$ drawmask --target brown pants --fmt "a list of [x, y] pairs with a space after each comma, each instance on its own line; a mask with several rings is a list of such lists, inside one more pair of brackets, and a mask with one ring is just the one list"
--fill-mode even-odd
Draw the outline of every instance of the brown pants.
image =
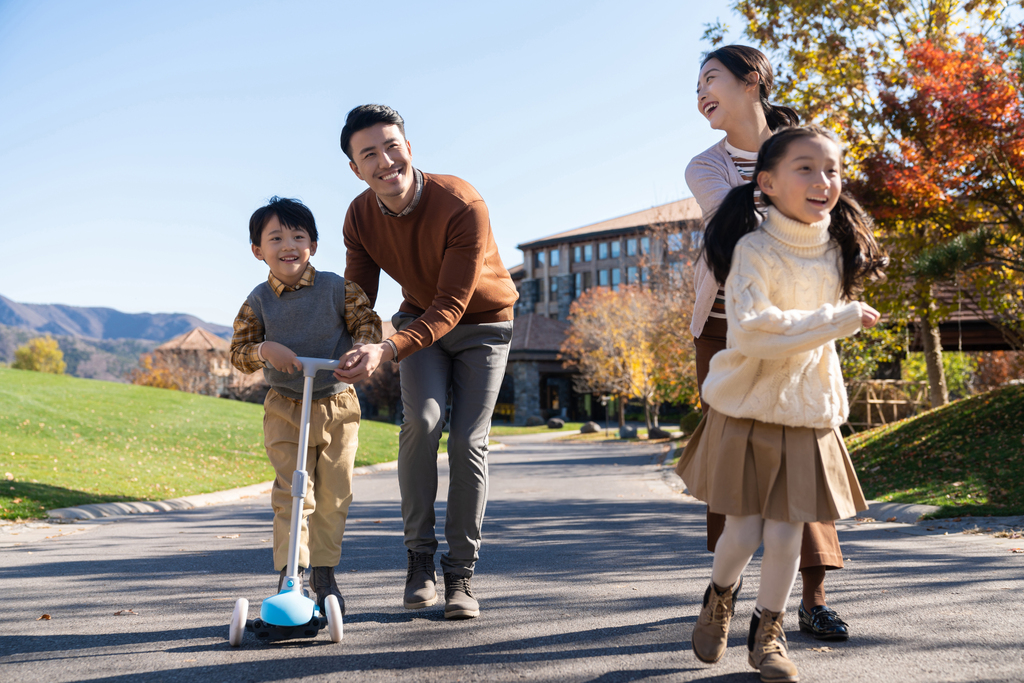
[[[843, 567], [843, 559], [834, 522], [805, 523], [801, 551], [800, 569], [823, 566], [827, 569], [839, 569]], [[696, 354], [696, 368], [699, 393], [708, 373], [710, 360], [714, 354], [726, 348], [727, 323], [725, 319], [715, 318], [708, 318], [700, 337], [694, 339]], [[708, 509], [707, 514], [707, 547], [712, 553], [725, 526], [725, 516], [712, 512]], [[708, 407], [701, 393], [701, 409], [706, 413]]]
[[[335, 566], [340, 562], [342, 541], [349, 506], [352, 499], [352, 474], [357, 447], [360, 410], [355, 390], [351, 387], [344, 392], [313, 402], [311, 408], [306, 467], [309, 477], [303, 505], [299, 565], [303, 567]], [[279, 570], [287, 566], [292, 507], [291, 482], [297, 463], [299, 428], [301, 417], [301, 403], [284, 397], [271, 389], [266, 397], [264, 424], [266, 452], [277, 475], [272, 489], [274, 561], [275, 569]]]

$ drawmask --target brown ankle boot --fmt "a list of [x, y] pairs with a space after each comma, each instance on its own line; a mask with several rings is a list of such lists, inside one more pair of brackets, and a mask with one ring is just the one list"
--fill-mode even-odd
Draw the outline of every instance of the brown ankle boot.
[[705, 593], [702, 609], [691, 637], [692, 649], [697, 658], [706, 663], [714, 663], [720, 660], [726, 649], [730, 624], [735, 608], [735, 601], [742, 584], [742, 577], [736, 585], [719, 592], [714, 583], [710, 583]]
[[783, 626], [784, 612], [771, 612], [763, 608], [760, 618], [752, 616], [748, 638], [748, 661], [752, 667], [759, 671], [761, 681], [765, 683], [791, 683], [799, 681], [799, 675], [796, 667], [788, 657], [788, 648]]

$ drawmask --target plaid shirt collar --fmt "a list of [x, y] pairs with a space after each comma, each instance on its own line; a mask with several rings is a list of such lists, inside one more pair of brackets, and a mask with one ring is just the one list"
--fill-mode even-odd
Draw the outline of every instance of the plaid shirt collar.
[[415, 193], [413, 198], [409, 205], [399, 213], [391, 212], [383, 203], [379, 197], [376, 197], [378, 206], [383, 215], [391, 217], [403, 217], [410, 214], [416, 208], [421, 197], [424, 183], [422, 174], [418, 169], [414, 168], [415, 188]]
[[306, 268], [299, 282], [294, 286], [289, 286], [282, 282], [271, 272], [268, 277], [268, 283], [276, 295], [280, 297], [283, 292], [295, 291], [303, 287], [313, 286], [315, 277], [315, 268], [308, 262]]

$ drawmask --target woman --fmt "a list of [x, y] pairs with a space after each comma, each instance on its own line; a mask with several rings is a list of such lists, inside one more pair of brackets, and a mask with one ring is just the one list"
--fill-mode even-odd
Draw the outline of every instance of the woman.
[[[698, 109], [714, 129], [724, 131], [726, 135], [721, 141], [692, 159], [684, 172], [687, 184], [701, 208], [706, 225], [730, 189], [751, 181], [758, 149], [779, 127], [798, 124], [800, 117], [791, 109], [769, 103], [774, 77], [770, 63], [763, 53], [751, 47], [732, 45], [717, 49], [707, 54], [702, 63], [698, 78], [697, 97]], [[803, 587], [799, 616], [800, 629], [822, 640], [844, 640], [849, 637], [848, 626], [826, 602], [824, 584], [826, 570], [843, 568], [843, 560], [834, 522], [822, 522], [804, 525], [800, 567]], [[698, 387], [701, 392], [702, 408], [706, 411], [702, 390], [711, 357], [726, 347], [726, 323], [723, 291], [702, 257], [696, 264], [696, 297], [691, 326], [695, 344]], [[724, 527], [726, 517], [707, 510], [708, 549], [713, 552]]]

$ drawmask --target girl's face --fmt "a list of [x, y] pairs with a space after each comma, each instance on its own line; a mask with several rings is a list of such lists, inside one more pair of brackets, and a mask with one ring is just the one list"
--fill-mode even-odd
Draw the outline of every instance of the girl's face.
[[772, 170], [760, 172], [757, 180], [763, 194], [767, 195], [775, 207], [786, 216], [804, 223], [813, 223], [823, 220], [837, 203], [841, 192], [841, 160], [839, 147], [829, 138], [816, 135], [797, 139], [790, 142], [778, 164]]
[[737, 77], [731, 72], [717, 59], [711, 59], [702, 67], [698, 78], [697, 95], [698, 110], [709, 122], [712, 129], [728, 131], [731, 126], [746, 122], [760, 110], [758, 79], [755, 74], [750, 74], [746, 81]]

